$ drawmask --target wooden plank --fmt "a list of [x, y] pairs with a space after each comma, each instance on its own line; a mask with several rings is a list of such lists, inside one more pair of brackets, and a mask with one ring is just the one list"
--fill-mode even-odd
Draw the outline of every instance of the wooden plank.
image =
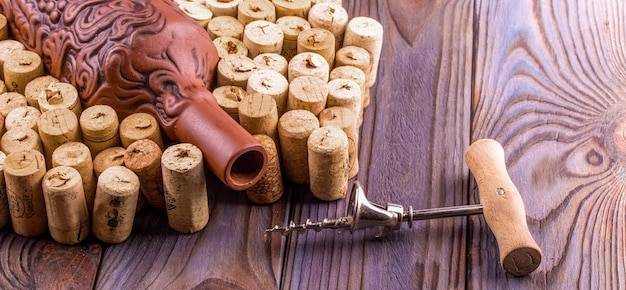
[[273, 224], [280, 224], [284, 221], [288, 192], [279, 202], [267, 206], [253, 205], [247, 198], [244, 192], [236, 192], [229, 189], [214, 176], [207, 176], [210, 211], [209, 222], [205, 229], [193, 234], [181, 234], [168, 227], [166, 214], [149, 208], [137, 214], [131, 237], [122, 243], [108, 246], [104, 251], [100, 270], [95, 289], [225, 289], [267, 289], [276, 288], [280, 280], [282, 239], [278, 238], [266, 239], [263, 230]]
[[16, 235], [9, 227], [0, 231], [0, 288], [5, 289], [91, 289], [95, 282], [100, 260], [102, 249], [99, 243], [90, 237], [79, 245], [67, 246], [56, 243], [47, 233], [37, 238], [27, 238]]
[[[379, 20], [384, 27], [385, 37], [377, 84], [372, 90], [372, 104], [367, 108], [361, 133], [360, 160], [361, 169], [357, 177], [365, 188], [371, 201], [379, 203], [391, 202], [421, 208], [466, 204], [467, 200], [468, 171], [463, 161], [463, 153], [469, 142], [473, 22], [473, 1], [419, 1], [407, 0], [403, 1], [343, 1], [351, 17], [368, 16]], [[465, 281], [466, 224], [464, 217], [443, 220], [416, 222], [411, 230], [404, 225], [401, 232], [395, 232], [383, 240], [376, 240], [377, 229], [362, 230], [354, 233], [333, 231], [312, 232], [291, 237], [287, 251], [283, 289], [311, 288], [316, 289], [382, 289], [463, 288]], [[296, 197], [295, 220], [301, 222], [345, 215], [346, 200], [327, 202], [316, 200], [304, 188], [301, 196]]]
[[535, 289], [556, 286], [561, 289], [593, 289], [622, 288], [626, 287], [624, 251], [626, 240], [624, 236], [624, 159], [626, 155], [624, 106], [626, 98], [625, 74], [626, 60], [623, 53], [626, 10], [622, 1], [543, 1], [522, 0], [518, 1], [478, 1], [477, 10], [478, 23], [472, 130], [472, 140], [486, 137], [498, 139], [504, 145], [510, 174], [523, 196], [530, 229], [545, 255], [539, 269], [526, 278], [518, 279], [506, 275], [494, 261], [498, 256], [495, 240], [481, 219], [473, 219], [470, 235], [468, 285], [476, 289], [510, 288], [515, 289]]

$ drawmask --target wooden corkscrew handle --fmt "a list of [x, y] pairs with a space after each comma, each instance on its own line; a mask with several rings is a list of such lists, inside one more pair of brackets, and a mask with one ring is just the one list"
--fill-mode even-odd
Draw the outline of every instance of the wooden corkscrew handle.
[[475, 142], [467, 150], [465, 156], [466, 162], [478, 185], [480, 202], [483, 206], [484, 217], [497, 241], [500, 254], [500, 261], [506, 272], [516, 276], [524, 276], [535, 270], [540, 264], [542, 257], [541, 250], [531, 235], [527, 225], [524, 204], [519, 192], [511, 180], [506, 168], [504, 151], [502, 147], [497, 141], [490, 139], [483, 139]]

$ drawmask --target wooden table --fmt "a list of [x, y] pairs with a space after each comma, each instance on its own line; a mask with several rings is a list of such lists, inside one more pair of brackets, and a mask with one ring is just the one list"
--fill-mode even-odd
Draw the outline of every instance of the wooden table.
[[118, 245], [105, 245], [92, 238], [78, 246], [60, 246], [46, 236], [38, 239], [21, 238], [7, 229], [0, 231], [0, 279], [2, 288], [28, 288], [165, 289], [275, 289], [441, 289], [460, 288], [483, 289], [503, 288], [520, 289], [596, 289], [626, 287], [626, 236], [625, 232], [626, 118], [620, 114], [626, 109], [626, 8], [620, 0], [539, 1], [527, 0], [504, 1], [470, 0], [438, 1], [414, 0], [372, 1], [343, 0], [350, 16], [369, 16], [381, 21], [386, 33], [377, 84], [371, 89], [372, 102], [366, 111], [361, 133], [359, 179], [372, 202], [396, 202], [416, 209], [477, 203], [477, 189], [462, 156], [472, 141], [488, 137], [500, 141], [505, 149], [509, 173], [523, 195], [530, 230], [545, 254], [540, 268], [527, 277], [517, 278], [505, 274], [500, 265], [495, 239], [481, 216], [416, 222], [411, 230], [405, 226], [382, 241], [374, 237], [378, 230], [310, 232], [285, 238], [280, 235], [265, 236], [263, 230], [275, 224], [344, 216], [347, 201], [322, 202], [313, 198], [307, 187], [288, 184], [280, 202], [267, 206], [253, 205], [243, 193], [231, 191], [209, 174], [210, 222], [202, 232], [189, 235], [179, 234], [168, 228], [165, 215], [149, 209], [138, 213], [131, 238]]

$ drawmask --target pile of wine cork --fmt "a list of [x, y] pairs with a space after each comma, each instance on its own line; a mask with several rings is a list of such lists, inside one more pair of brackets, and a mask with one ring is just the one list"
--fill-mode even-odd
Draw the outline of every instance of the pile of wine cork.
[[270, 165], [265, 177], [247, 193], [251, 200], [258, 203], [271, 203], [279, 199], [284, 191], [280, 175], [295, 184], [309, 184], [314, 196], [325, 201], [345, 198], [348, 180], [358, 173], [358, 143], [363, 111], [370, 103], [369, 92], [376, 80], [383, 39], [383, 26], [374, 19], [366, 17], [349, 18], [341, 0], [314, 1], [308, 0], [216, 0], [194, 1], [174, 0], [180, 7], [206, 29], [217, 48], [220, 59], [217, 69], [217, 87], [212, 92], [222, 108], [260, 141], [269, 153]]
[[98, 239], [107, 243], [119, 243], [130, 237], [136, 212], [146, 206], [151, 206], [166, 213], [171, 228], [182, 233], [192, 233], [200, 230], [208, 224], [209, 210], [202, 152], [195, 145], [186, 143], [174, 144], [165, 148], [158, 122], [153, 116], [145, 113], [135, 113], [121, 120], [111, 106], [99, 105], [83, 108], [76, 88], [44, 73], [41, 56], [25, 49], [23, 45], [9, 37], [5, 26], [0, 26], [0, 228], [11, 225], [15, 233], [27, 237], [36, 237], [47, 231], [56, 242], [70, 245], [80, 243], [91, 233]]

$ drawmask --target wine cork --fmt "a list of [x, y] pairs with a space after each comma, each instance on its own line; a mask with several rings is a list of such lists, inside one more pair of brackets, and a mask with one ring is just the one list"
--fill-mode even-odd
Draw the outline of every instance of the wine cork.
[[3, 80], [2, 82], [0, 79], [0, 94], [8, 92], [7, 91], [7, 89], [5, 84]]
[[38, 126], [47, 168], [51, 168], [52, 164], [51, 161], [54, 150], [64, 143], [71, 142], [82, 142], [78, 120], [75, 114], [68, 109], [61, 108], [59, 109], [54, 109], [43, 113], [39, 120]]
[[8, 55], [8, 57], [5, 61], [3, 66], [4, 80], [8, 91], [17, 92], [23, 95], [25, 92], [26, 85], [32, 80], [43, 75], [44, 73], [44, 69], [41, 57], [37, 53], [26, 50], [17, 50]]
[[[327, 86], [329, 91], [327, 102], [327, 107], [338, 106], [345, 107], [353, 111], [356, 116], [360, 119], [362, 107], [362, 97], [361, 90], [358, 84], [352, 80], [342, 79], [335, 79], [328, 82]], [[360, 124], [358, 121], [357, 125]]]
[[348, 178], [352, 178], [358, 173], [359, 169], [358, 150], [359, 133], [357, 123], [358, 117], [349, 108], [334, 106], [336, 107], [330, 107], [321, 112], [319, 116], [320, 125], [321, 127], [330, 126], [334, 126], [339, 128], [344, 131], [348, 139]]
[[[358, 68], [364, 72], [365, 78], [364, 83], [362, 87], [363, 105], [364, 108], [368, 106], [370, 102], [370, 87], [367, 83], [367, 78], [371, 71], [371, 56], [369, 52], [363, 48], [355, 46], [344, 46], [336, 52], [335, 66], [338, 67], [349, 66], [353, 66]], [[347, 77], [349, 79], [353, 79], [348, 77]]]
[[134, 220], [139, 192], [139, 180], [135, 173], [128, 169], [122, 166], [114, 166], [105, 170], [98, 179], [92, 221], [92, 230], [95, 236], [100, 240], [107, 243], [119, 243], [127, 239], [131, 233]]
[[58, 147], [52, 154], [52, 167], [63, 166], [71, 167], [78, 171], [81, 178], [83, 193], [89, 214], [93, 211], [93, 207], [95, 198], [96, 186], [96, 178], [91, 154], [87, 146], [79, 142], [68, 142]]
[[67, 83], [57, 82], [55, 83], [50, 83], [46, 88], [39, 92], [38, 101], [38, 106], [41, 112], [45, 112], [57, 108], [65, 108], [71, 110], [78, 118], [82, 112], [82, 108], [78, 93], [75, 87]]
[[327, 30], [334, 35], [335, 41], [335, 51], [342, 47], [344, 36], [349, 18], [347, 11], [340, 4], [328, 3], [321, 3], [311, 8], [308, 17], [308, 21], [313, 28], [322, 28]]
[[219, 37], [229, 37], [237, 39], [241, 41], [243, 36], [244, 26], [234, 17], [225, 15], [212, 18], [207, 27], [208, 34], [213, 40]]
[[25, 50], [25, 46], [21, 43], [18, 41], [10, 39], [6, 40], [1, 40], [0, 43], [0, 77], [6, 84], [6, 80], [4, 78], [4, 71], [3, 69], [5, 61], [9, 58], [9, 55], [15, 51], [21, 50]]
[[318, 54], [322, 56], [327, 62], [329, 67], [334, 67], [335, 51], [335, 39], [332, 33], [325, 29], [321, 28], [310, 28], [312, 29], [306, 30], [299, 34], [297, 42], [297, 53], [309, 52], [313, 52]]
[[11, 221], [9, 205], [7, 197], [6, 186], [4, 174], [4, 165], [6, 157], [6, 153], [0, 152], [0, 228], [6, 227]]
[[21, 93], [15, 92], [7, 92], [0, 95], [0, 113], [6, 117], [13, 109], [27, 106], [27, 101], [25, 97]]
[[248, 54], [248, 50], [245, 44], [240, 40], [231, 37], [222, 37], [214, 38], [213, 42], [217, 50], [219, 58], [223, 58], [228, 55], [237, 54], [247, 56]]
[[251, 134], [262, 134], [270, 136], [275, 140], [277, 140], [277, 133], [278, 113], [275, 100], [271, 96], [258, 93], [249, 94], [240, 104], [239, 109], [239, 118], [241, 126], [247, 130]]
[[8, 154], [19, 151], [31, 150], [35, 150], [43, 153], [42, 145], [39, 134], [35, 131], [31, 129], [27, 128], [17, 128], [8, 130], [0, 139], [0, 146], [2, 147], [2, 151]]
[[[93, 160], [93, 168], [96, 178], [99, 178], [102, 173], [111, 167], [120, 166], [124, 166], [126, 148], [120, 147], [115, 147], [111, 147], [104, 150], [97, 154]], [[147, 203], [147, 199], [140, 193], [137, 199], [136, 211], [139, 211], [145, 207]]]
[[218, 62], [217, 71], [217, 86], [223, 86], [227, 85], [238, 86], [246, 89], [249, 76], [253, 71], [257, 69], [253, 60], [247, 56], [239, 55], [227, 55]]
[[10, 130], [20, 128], [26, 128], [34, 130], [36, 133], [38, 130], [38, 121], [42, 113], [37, 108], [30, 106], [25, 106], [23, 107], [19, 107], [14, 109], [6, 116], [5, 121], [5, 126], [7, 130]]
[[79, 243], [85, 239], [90, 232], [90, 220], [83, 189], [81, 177], [77, 170], [71, 167], [65, 166], [61, 166], [53, 168], [44, 175], [42, 187], [46, 208], [49, 232], [52, 238], [59, 243], [67, 245], [73, 245]]
[[371, 66], [371, 70], [366, 76], [366, 87], [368, 88], [372, 86], [376, 80], [379, 62], [382, 49], [383, 35], [383, 27], [377, 20], [367, 17], [355, 17], [349, 21], [345, 33], [343, 46], [355, 46], [362, 47], [370, 53], [371, 57], [370, 62]]
[[309, 14], [309, 9], [311, 9], [311, 0], [272, 0], [273, 5], [274, 4], [276, 12], [276, 17], [278, 18], [286, 16], [295, 16], [300, 17], [306, 19]]
[[213, 13], [215, 18], [222, 16], [229, 16], [235, 18], [237, 17], [238, 9], [238, 5], [244, 0], [205, 0], [205, 4]]
[[122, 120], [119, 127], [119, 133], [122, 146], [126, 148], [135, 141], [143, 139], [148, 139], [154, 141], [163, 151], [164, 145], [159, 125], [156, 119], [151, 115], [147, 113], [133, 113]]
[[204, 228], [208, 222], [209, 216], [208, 198], [207, 194], [202, 152], [195, 145], [187, 143], [180, 143], [169, 147], [163, 152], [162, 161], [162, 171], [168, 221], [171, 228], [182, 233], [194, 233]]
[[284, 38], [281, 53], [288, 61], [292, 59], [297, 53], [297, 40], [298, 36], [301, 32], [312, 28], [309, 23], [306, 19], [300, 17], [294, 16], [284, 16], [277, 19], [276, 24], [280, 27], [283, 32]]
[[253, 137], [258, 140], [268, 154], [268, 165], [266, 170], [260, 180], [253, 186], [246, 190], [247, 197], [253, 202], [260, 204], [266, 204], [275, 202], [282, 197], [284, 189], [281, 172], [280, 163], [278, 152], [275, 142], [271, 137], [264, 135], [254, 135]]
[[39, 109], [39, 96], [41, 92], [48, 88], [50, 84], [59, 82], [58, 79], [49, 75], [45, 75], [36, 78], [32, 80], [26, 85], [25, 90], [24, 96], [26, 97], [28, 105]]
[[248, 94], [258, 93], [271, 96], [275, 100], [279, 117], [285, 111], [287, 100], [289, 83], [283, 75], [273, 70], [262, 69], [254, 71], [250, 76], [248, 81], [247, 90]]
[[9, 39], [9, 35], [7, 17], [1, 14], [0, 15], [0, 41]]
[[310, 76], [302, 76], [294, 79], [289, 85], [289, 93], [287, 106], [287, 110], [306, 110], [312, 112], [315, 116], [319, 116], [320, 112], [325, 109], [328, 95], [328, 89], [325, 82], [316, 77]]
[[[351, 80], [358, 84], [361, 90], [362, 108], [365, 108], [369, 103], [369, 94], [365, 93], [370, 90], [365, 88], [365, 76], [364, 72], [360, 69], [354, 66], [348, 65], [336, 67], [330, 72], [329, 78], [329, 82], [335, 79], [346, 79]], [[362, 119], [362, 115], [360, 118]], [[360, 111], [363, 112], [363, 110]]]
[[124, 165], [138, 176], [140, 183], [140, 189], [147, 202], [151, 204], [154, 208], [161, 210], [165, 210], [165, 201], [163, 189], [163, 182], [161, 164], [162, 149], [153, 140], [143, 139], [134, 142], [127, 147], [124, 158]]
[[107, 168], [115, 166], [124, 166], [124, 161], [125, 153], [126, 149], [122, 147], [112, 147], [106, 149], [102, 151], [93, 158], [93, 166], [94, 172], [97, 179]]
[[193, 2], [184, 2], [179, 5], [179, 8], [186, 14], [202, 27], [205, 29], [207, 29], [208, 24], [213, 16], [212, 11], [206, 6], [202, 4]]
[[348, 139], [345, 133], [339, 128], [331, 126], [322, 127], [312, 132], [307, 142], [308, 150], [308, 157], [310, 177], [310, 189], [313, 195], [320, 200], [331, 201], [345, 198], [348, 184]]
[[239, 107], [240, 103], [248, 94], [245, 90], [240, 87], [234, 86], [222, 86], [213, 90], [213, 94], [216, 99], [219, 106], [230, 116], [239, 123]]
[[45, 232], [48, 228], [48, 224], [42, 188], [42, 181], [46, 171], [44, 157], [39, 151], [33, 150], [15, 152], [7, 155], [4, 165], [4, 174], [11, 218], [13, 229], [16, 234], [26, 237], [35, 237]]
[[58, 79], [49, 75], [43, 75], [32, 80], [26, 85], [24, 94], [27, 100], [29, 106], [35, 107], [35, 108], [39, 109], [39, 97], [41, 92], [48, 88], [50, 84], [59, 82]]
[[286, 58], [280, 54], [272, 53], [263, 53], [256, 56], [253, 60], [255, 64], [258, 69], [267, 69], [275, 71], [279, 73], [285, 77], [287, 77], [288, 62]]
[[281, 53], [283, 42], [283, 33], [280, 27], [274, 23], [263, 20], [256, 20], [246, 25], [244, 29], [243, 40], [248, 49], [248, 57], [253, 58], [262, 53]]
[[90, 150], [92, 157], [95, 157], [98, 153], [107, 148], [121, 146], [121, 143], [119, 135], [119, 123], [117, 114], [113, 108], [107, 105], [95, 105], [88, 108], [81, 114], [79, 122], [83, 138], [83, 142]]
[[288, 67], [288, 78], [289, 82], [298, 77], [303, 76], [314, 76], [320, 78], [323, 82], [328, 82], [329, 74], [329, 63], [320, 55], [316, 53], [308, 52], [304, 52], [296, 55], [290, 60]]
[[309, 178], [307, 142], [310, 134], [319, 127], [319, 121], [313, 113], [305, 110], [293, 110], [285, 113], [279, 118], [278, 129], [283, 167], [285, 176], [292, 182], [298, 184], [309, 184]]
[[271, 1], [267, 0], [243, 0], [238, 6], [238, 12], [237, 17], [240, 22], [245, 26], [254, 21], [259, 20], [263, 20], [268, 21], [272, 23], [276, 21], [276, 15], [275, 8]]

